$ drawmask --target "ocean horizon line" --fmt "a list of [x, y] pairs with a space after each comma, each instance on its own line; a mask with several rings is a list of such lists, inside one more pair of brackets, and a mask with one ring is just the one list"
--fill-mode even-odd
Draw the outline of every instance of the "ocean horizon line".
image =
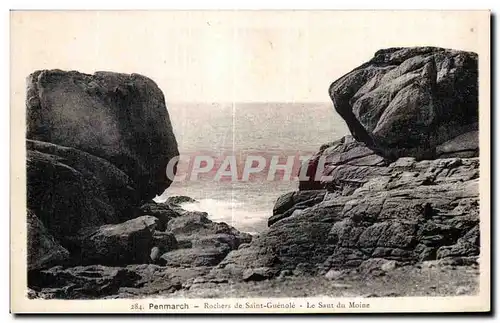
[[252, 104], [256, 105], [263, 104], [330, 104], [334, 104], [330, 101], [166, 101], [167, 107], [171, 104], [229, 104], [227, 105], [234, 104]]

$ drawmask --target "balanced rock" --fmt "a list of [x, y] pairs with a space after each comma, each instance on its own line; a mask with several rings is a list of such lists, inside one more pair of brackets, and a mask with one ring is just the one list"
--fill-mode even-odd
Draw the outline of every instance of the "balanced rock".
[[[420, 158], [433, 158], [440, 154], [444, 154], [448, 157], [464, 157], [460, 145], [448, 144], [443, 151], [436, 151], [438, 146], [464, 134], [469, 133], [469, 142], [466, 150], [477, 156], [478, 140], [477, 136], [478, 124], [478, 57], [476, 53], [432, 47], [414, 47], [412, 48], [390, 48], [377, 51], [372, 59], [335, 81], [330, 87], [329, 93], [335, 108], [345, 121], [354, 137], [379, 154], [392, 159], [404, 156]], [[457, 149], [457, 154], [452, 153]]]
[[43, 70], [32, 73], [28, 78], [27, 101], [27, 138], [77, 149], [107, 160], [128, 175], [134, 186], [137, 200], [149, 200], [162, 193], [171, 182], [166, 173], [166, 166], [173, 157], [178, 156], [177, 144], [166, 107], [163, 93], [151, 79], [137, 74], [123, 74], [107, 72], [97, 72], [92, 75], [85, 74], [74, 71]]

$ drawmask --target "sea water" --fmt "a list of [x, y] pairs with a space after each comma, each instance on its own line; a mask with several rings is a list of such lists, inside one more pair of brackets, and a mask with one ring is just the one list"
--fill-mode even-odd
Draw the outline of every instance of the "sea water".
[[221, 161], [224, 156], [235, 156], [241, 164], [250, 155], [263, 157], [268, 162], [275, 156], [283, 157], [299, 155], [304, 156], [316, 154], [321, 145], [338, 139], [347, 134], [348, 130], [343, 120], [335, 111], [331, 102], [317, 103], [275, 103], [271, 102], [258, 103], [167, 103], [170, 117], [181, 155], [186, 156], [186, 178], [174, 182], [156, 201], [164, 201], [168, 196], [183, 195], [193, 197], [197, 202], [182, 205], [186, 210], [207, 212], [212, 221], [225, 222], [245, 232], [258, 233], [267, 228], [267, 219], [271, 216], [274, 204], [280, 195], [298, 189], [298, 179], [294, 176], [269, 180], [265, 170], [245, 181], [228, 178], [224, 180], [216, 180], [214, 175], [216, 168], [192, 180], [188, 173], [188, 160], [193, 160], [193, 156], [207, 155]]

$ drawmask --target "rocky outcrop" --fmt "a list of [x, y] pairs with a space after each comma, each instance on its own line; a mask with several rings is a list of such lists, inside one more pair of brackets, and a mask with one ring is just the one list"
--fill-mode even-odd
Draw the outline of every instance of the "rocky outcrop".
[[287, 194], [278, 200], [276, 209], [283, 213], [269, 227], [249, 244], [230, 253], [213, 272], [213, 275], [244, 279], [251, 276], [249, 269], [256, 268], [270, 277], [286, 270], [312, 274], [325, 273], [333, 269], [357, 268], [367, 261], [393, 261], [398, 265], [419, 263], [423, 261], [450, 258], [476, 257], [479, 253], [479, 158], [454, 158], [418, 161], [414, 158], [401, 158], [389, 165], [372, 153], [370, 155], [365, 146], [345, 138], [322, 151], [328, 158], [327, 172], [332, 178], [324, 185], [327, 191], [321, 201], [316, 201], [310, 206], [289, 212], [284, 211], [284, 201], [290, 201], [291, 196], [311, 193], [304, 191]]
[[305, 163], [300, 175], [299, 191], [286, 194], [280, 197], [268, 222], [269, 228], [257, 236], [251, 243], [231, 252], [208, 276], [247, 281], [280, 278], [287, 275], [326, 275], [328, 279], [336, 279], [352, 269], [364, 275], [382, 275], [396, 268], [433, 261], [449, 261], [455, 264], [469, 265], [475, 262], [479, 253], [479, 179], [477, 54], [438, 48], [393, 48], [378, 51], [373, 59], [334, 82], [329, 89], [336, 110], [346, 122], [352, 135], [322, 146], [317, 154]]
[[136, 212], [137, 216], [145, 215], [149, 215], [154, 217], [158, 219], [157, 230], [161, 231], [165, 231], [167, 227], [168, 222], [174, 218], [179, 216], [183, 211], [179, 209], [173, 209], [169, 204], [165, 203], [157, 203], [153, 201], [149, 201], [141, 206]]
[[173, 207], [177, 207], [185, 203], [192, 203], [196, 202], [196, 200], [190, 197], [186, 196], [169, 196], [165, 202], [165, 203]]
[[[151, 199], [164, 192], [170, 183], [166, 171], [167, 163], [178, 154], [177, 144], [172, 130], [163, 95], [154, 82], [144, 76], [101, 72], [91, 75], [53, 70], [35, 72], [28, 77], [27, 100], [27, 184], [28, 218], [28, 283], [32, 294], [39, 297], [76, 298], [91, 298], [122, 293], [134, 293], [134, 289], [146, 288], [149, 292], [160, 291], [175, 291], [187, 280], [197, 277], [219, 263], [232, 250], [251, 241], [251, 237], [224, 223], [215, 223], [209, 220], [206, 213], [185, 211], [181, 204], [195, 200], [184, 196], [170, 197], [166, 203], [155, 203]], [[165, 281], [167, 272], [172, 281]]]
[[[469, 52], [431, 47], [417, 47], [413, 48], [390, 48], [377, 51], [373, 58], [334, 82], [329, 91], [336, 110], [345, 121], [354, 137], [379, 154], [393, 160], [399, 157], [433, 158], [440, 157], [472, 157], [478, 155], [478, 75], [477, 54]], [[457, 137], [466, 134], [468, 143], [465, 148]], [[444, 143], [446, 147], [437, 148]]]
[[[49, 234], [74, 256], [82, 250], [77, 242], [82, 229], [94, 229], [105, 225], [123, 223], [138, 216], [137, 207], [164, 191], [171, 184], [166, 174], [167, 163], [179, 153], [162, 93], [153, 81], [141, 75], [98, 72], [93, 75], [55, 70], [34, 71], [28, 78], [26, 106], [27, 110], [27, 207], [34, 212]], [[40, 254], [35, 249], [33, 255]]]
[[127, 264], [142, 263], [149, 263], [150, 250], [153, 246], [153, 237], [158, 221], [154, 216], [143, 216], [118, 224], [105, 225], [94, 229], [82, 229], [78, 237], [78, 244], [80, 250], [78, 264], [98, 264], [116, 266]]

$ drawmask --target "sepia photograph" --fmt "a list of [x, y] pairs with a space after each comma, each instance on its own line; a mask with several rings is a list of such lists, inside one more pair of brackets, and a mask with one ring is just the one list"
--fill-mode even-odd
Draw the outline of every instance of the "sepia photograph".
[[490, 311], [490, 78], [490, 11], [33, 11], [13, 10], [10, 14], [11, 42], [11, 311], [18, 312], [231, 313], [299, 313], [445, 311]]

